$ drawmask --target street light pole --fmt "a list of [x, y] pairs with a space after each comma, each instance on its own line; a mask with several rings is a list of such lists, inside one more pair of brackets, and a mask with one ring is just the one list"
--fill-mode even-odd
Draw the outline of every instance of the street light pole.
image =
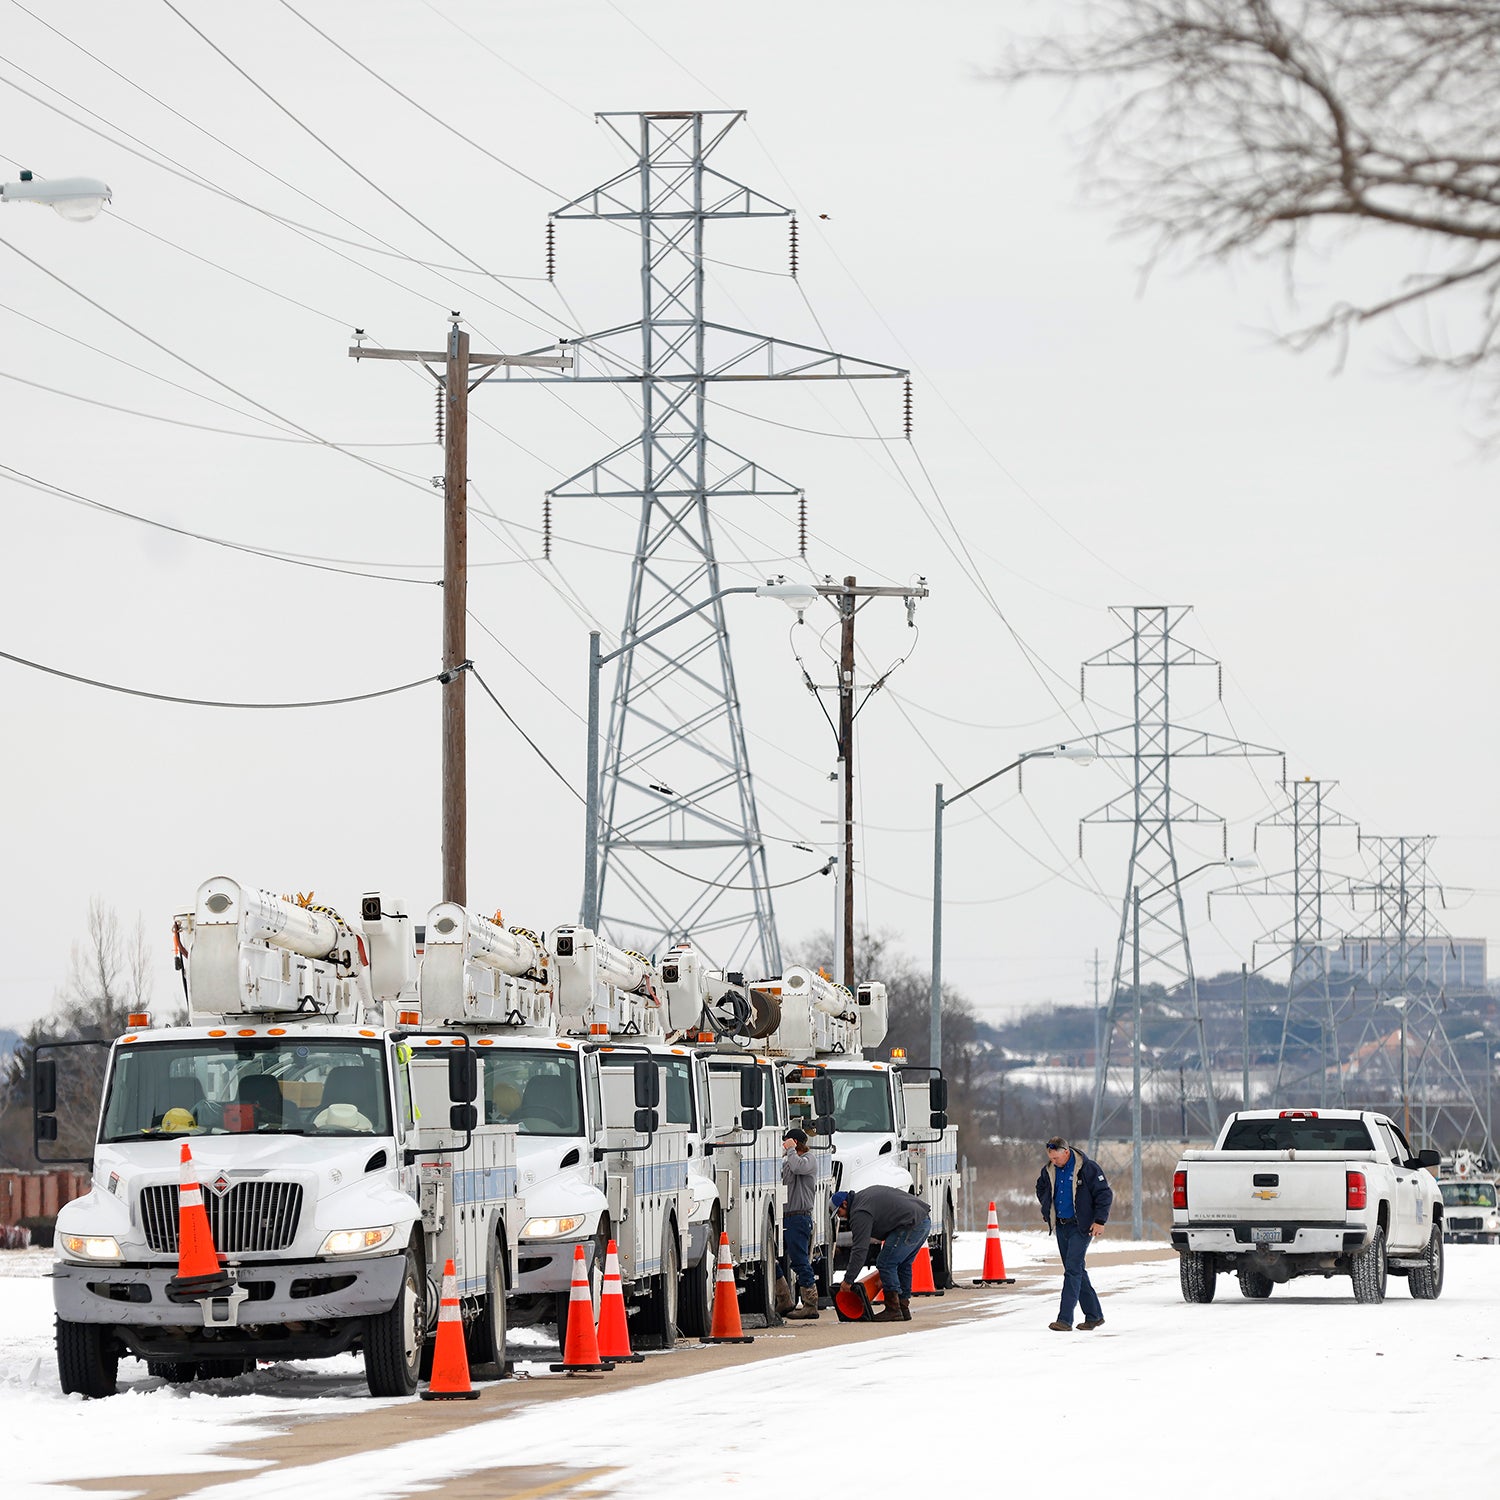
[[1241, 972], [1242, 1049], [1242, 1109], [1251, 1108], [1250, 1097], [1250, 1060], [1248, 992], [1248, 965], [1242, 961]]
[[1142, 1197], [1143, 1155], [1142, 1100], [1141, 1093], [1142, 1005], [1140, 983], [1140, 887], [1135, 885], [1132, 889], [1133, 914], [1132, 935], [1133, 1040], [1132, 1045], [1132, 1103], [1131, 1107], [1132, 1139], [1131, 1177], [1132, 1183], [1132, 1238], [1139, 1243], [1143, 1237], [1143, 1206]]

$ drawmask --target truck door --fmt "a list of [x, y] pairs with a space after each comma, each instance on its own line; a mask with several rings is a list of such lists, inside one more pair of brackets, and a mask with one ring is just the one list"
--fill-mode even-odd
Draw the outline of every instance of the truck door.
[[1382, 1122], [1382, 1131], [1386, 1143], [1393, 1156], [1393, 1168], [1396, 1180], [1397, 1203], [1393, 1207], [1393, 1218], [1390, 1248], [1410, 1250], [1424, 1247], [1430, 1234], [1430, 1227], [1425, 1220], [1420, 1168], [1406, 1168], [1405, 1163], [1416, 1155], [1395, 1122]]

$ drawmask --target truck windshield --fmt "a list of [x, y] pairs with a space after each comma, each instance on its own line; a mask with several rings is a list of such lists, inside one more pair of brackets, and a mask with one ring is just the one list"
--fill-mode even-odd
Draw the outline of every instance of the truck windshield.
[[389, 1090], [384, 1052], [381, 1045], [334, 1038], [289, 1036], [188, 1040], [123, 1046], [116, 1050], [101, 1134], [101, 1142], [212, 1134], [300, 1134], [322, 1136], [382, 1136], [390, 1134]]
[[1497, 1201], [1495, 1184], [1486, 1182], [1445, 1182], [1440, 1185], [1443, 1201], [1447, 1206], [1492, 1208], [1496, 1206]]
[[833, 1083], [835, 1128], [841, 1132], [871, 1133], [892, 1131], [894, 1127], [889, 1079], [886, 1073], [848, 1073], [832, 1070], [828, 1074]]
[[[684, 1125], [691, 1129], [696, 1127], [692, 1079], [692, 1060], [688, 1057], [669, 1057], [655, 1056], [662, 1073], [661, 1107], [660, 1114], [663, 1124]], [[639, 1052], [622, 1051], [600, 1056], [601, 1066], [608, 1068], [630, 1068], [645, 1055]]]
[[481, 1085], [485, 1124], [514, 1124], [519, 1135], [580, 1137], [584, 1135], [578, 1055], [567, 1051], [504, 1051], [486, 1052], [482, 1057], [483, 1076]]
[[1241, 1118], [1231, 1124], [1221, 1148], [1226, 1151], [1371, 1151], [1373, 1146], [1368, 1129], [1362, 1120], [1325, 1117], [1316, 1118]]

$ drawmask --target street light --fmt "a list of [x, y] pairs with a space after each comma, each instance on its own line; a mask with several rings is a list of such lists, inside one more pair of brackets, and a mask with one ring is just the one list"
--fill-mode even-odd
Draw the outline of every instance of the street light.
[[930, 1067], [941, 1067], [941, 977], [943, 817], [946, 808], [1033, 758], [1054, 758], [1087, 765], [1097, 757], [1091, 744], [1059, 744], [1024, 753], [1014, 761], [950, 797], [944, 798], [941, 782], [935, 787], [933, 906], [932, 955], [930, 981]]
[[79, 177], [36, 180], [30, 170], [23, 170], [17, 182], [0, 184], [0, 202], [31, 202], [51, 207], [63, 218], [73, 222], [86, 222], [95, 218], [112, 199], [111, 189], [104, 182], [91, 178]]
[[[738, 586], [721, 589], [645, 632], [637, 635], [610, 653], [600, 653], [600, 631], [590, 632], [587, 732], [585, 819], [585, 869], [581, 924], [595, 931], [598, 925], [598, 823], [599, 688], [601, 668], [636, 647], [731, 595], [752, 594], [759, 598], [780, 600], [799, 615], [820, 598], [817, 586], [779, 578], [758, 586]], [[654, 784], [652, 790], [664, 795], [676, 796], [666, 785]]]
[[1407, 1009], [1410, 997], [1400, 997], [1388, 997], [1384, 1003], [1398, 1010], [1401, 1016], [1399, 1039], [1400, 1073], [1400, 1088], [1403, 1118], [1403, 1134], [1409, 1142], [1411, 1137], [1408, 1089], [1407, 1040]]
[[[1138, 1241], [1143, 1237], [1142, 1168], [1142, 1090], [1141, 1065], [1142, 1043], [1142, 1007], [1140, 977], [1140, 912], [1142, 901], [1180, 888], [1183, 883], [1206, 868], [1226, 867], [1244, 873], [1251, 873], [1260, 868], [1258, 860], [1252, 856], [1239, 856], [1206, 862], [1142, 895], [1139, 885], [1132, 888], [1133, 923], [1132, 934], [1133, 974], [1132, 1100], [1131, 1109], [1132, 1141], [1132, 1238]], [[1217, 1114], [1213, 1100], [1211, 1074], [1207, 1071], [1205, 1058], [1205, 1076], [1209, 1093], [1208, 1102], [1211, 1118], [1217, 1123]]]

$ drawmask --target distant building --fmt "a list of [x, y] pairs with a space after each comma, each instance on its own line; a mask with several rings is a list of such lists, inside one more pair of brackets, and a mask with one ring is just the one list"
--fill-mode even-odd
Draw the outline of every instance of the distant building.
[[[1405, 968], [1413, 983], [1423, 983], [1432, 988], [1441, 988], [1451, 994], [1463, 991], [1483, 991], [1487, 980], [1487, 943], [1485, 939], [1456, 937], [1430, 940], [1408, 946]], [[1354, 979], [1362, 987], [1388, 989], [1398, 982], [1401, 970], [1401, 954], [1398, 946], [1374, 940], [1349, 940], [1338, 951], [1329, 953], [1328, 976], [1334, 986]]]

